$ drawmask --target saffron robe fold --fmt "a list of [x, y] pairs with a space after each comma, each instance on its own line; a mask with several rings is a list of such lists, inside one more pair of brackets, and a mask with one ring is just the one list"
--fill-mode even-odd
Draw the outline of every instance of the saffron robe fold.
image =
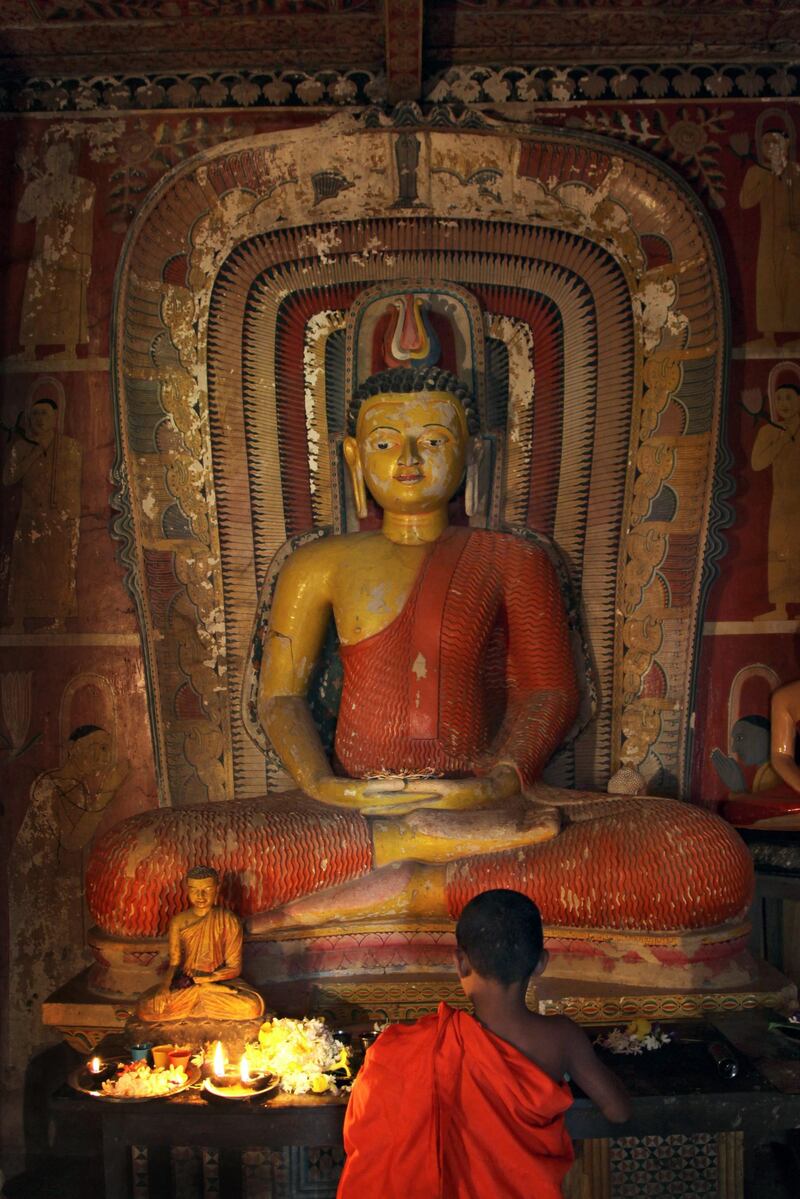
[[561, 1183], [573, 1160], [572, 1144], [564, 1126], [564, 1114], [573, 1099], [567, 1084], [556, 1082], [517, 1049], [482, 1027], [472, 1016], [441, 1003], [437, 1012], [410, 1026], [395, 1025], [383, 1032], [368, 1052], [352, 1092], [345, 1120], [344, 1141], [347, 1158], [337, 1194], [339, 1199], [529, 1199], [561, 1199]]

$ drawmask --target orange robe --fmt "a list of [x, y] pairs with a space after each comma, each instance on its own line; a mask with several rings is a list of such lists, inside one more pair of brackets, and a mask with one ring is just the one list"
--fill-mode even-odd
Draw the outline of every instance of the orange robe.
[[338, 1199], [532, 1199], [560, 1199], [562, 1181], [573, 1160], [572, 1144], [564, 1126], [564, 1114], [573, 1101], [568, 1085], [556, 1082], [514, 1047], [483, 1028], [472, 1016], [441, 1003], [437, 1012], [410, 1026], [396, 1025], [382, 1033], [370, 1051], [355, 1083], [345, 1119], [344, 1140], [347, 1159], [337, 1193]]

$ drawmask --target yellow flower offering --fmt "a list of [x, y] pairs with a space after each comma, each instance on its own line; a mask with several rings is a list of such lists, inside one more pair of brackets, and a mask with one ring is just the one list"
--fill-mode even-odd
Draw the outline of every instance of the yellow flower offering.
[[333, 1071], [344, 1069], [349, 1073], [348, 1053], [344, 1044], [336, 1039], [322, 1019], [275, 1019], [264, 1021], [258, 1033], [258, 1042], [247, 1046], [248, 1061], [258, 1070], [278, 1076], [281, 1081], [281, 1090], [293, 1094], [337, 1092], [336, 1083], [330, 1076]]
[[641, 1016], [630, 1021], [625, 1028], [625, 1033], [629, 1036], [635, 1036], [641, 1038], [649, 1035], [652, 1031], [652, 1023]]

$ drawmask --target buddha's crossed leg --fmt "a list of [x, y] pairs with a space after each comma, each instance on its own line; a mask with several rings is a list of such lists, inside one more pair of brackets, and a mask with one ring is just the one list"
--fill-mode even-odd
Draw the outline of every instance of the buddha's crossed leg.
[[370, 822], [375, 852], [375, 869], [365, 876], [304, 896], [272, 911], [258, 913], [247, 922], [248, 932], [259, 933], [290, 927], [318, 925], [336, 919], [358, 920], [376, 917], [411, 918], [447, 917], [445, 864], [492, 850], [498, 852], [538, 844], [556, 837], [562, 824], [556, 808], [534, 805], [520, 805], [507, 810], [454, 812], [423, 808], [400, 817], [372, 818]]

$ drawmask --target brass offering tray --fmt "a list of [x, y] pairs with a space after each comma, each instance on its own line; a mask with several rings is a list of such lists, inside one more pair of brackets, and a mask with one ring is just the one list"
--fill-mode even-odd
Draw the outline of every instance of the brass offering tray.
[[128, 1063], [120, 1061], [116, 1063], [110, 1073], [104, 1073], [99, 1076], [94, 1075], [84, 1066], [79, 1067], [70, 1074], [67, 1081], [72, 1088], [80, 1093], [106, 1102], [117, 1103], [137, 1103], [160, 1099], [168, 1099], [196, 1084], [200, 1079], [200, 1068], [190, 1062], [185, 1068], [187, 1081], [172, 1088], [168, 1091], [160, 1094], [140, 1096], [125, 1096], [109, 1094], [102, 1090], [102, 1083], [113, 1077], [118, 1066]]
[[219, 1099], [236, 1100], [241, 1101], [259, 1099], [276, 1092], [280, 1085], [280, 1080], [276, 1075], [266, 1074], [261, 1077], [254, 1079], [248, 1084], [242, 1084], [239, 1080], [223, 1086], [215, 1085], [211, 1077], [204, 1078], [203, 1086], [204, 1092]]

